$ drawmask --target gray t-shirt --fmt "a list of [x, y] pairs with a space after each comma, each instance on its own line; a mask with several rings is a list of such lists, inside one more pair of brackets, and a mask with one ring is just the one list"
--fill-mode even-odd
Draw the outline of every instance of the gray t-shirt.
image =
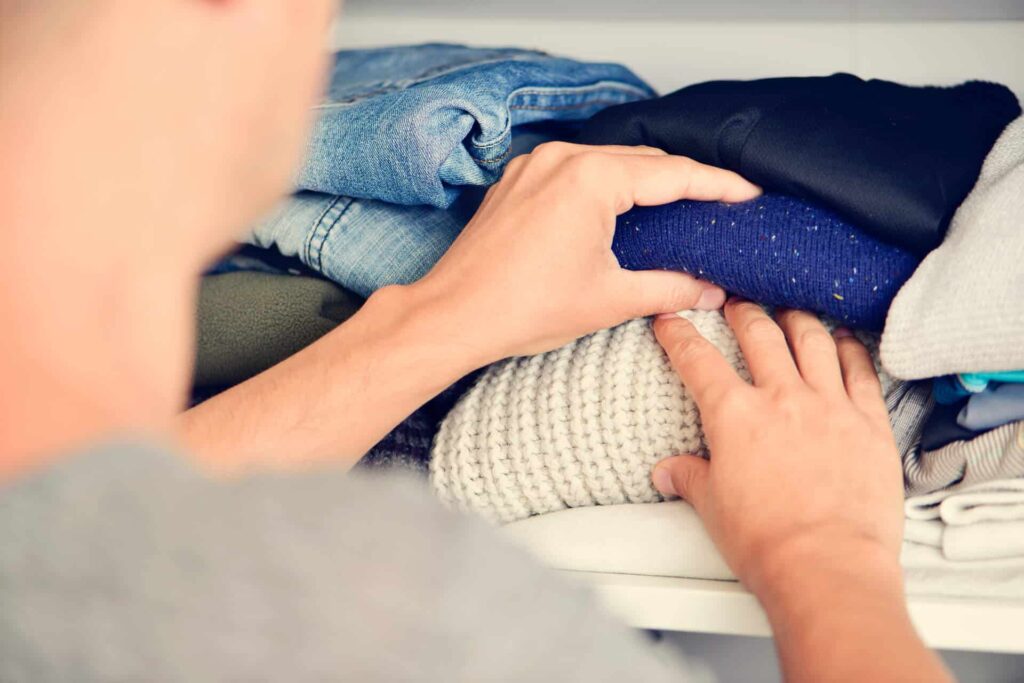
[[497, 538], [493, 529], [442, 509], [418, 483], [344, 474], [331, 468], [296, 475], [262, 475], [227, 481], [208, 480], [171, 452], [152, 446], [122, 444], [63, 459], [46, 469], [0, 486], [0, 681], [104, 680], [275, 681], [677, 681], [704, 679], [703, 673], [672, 659], [599, 609], [587, 590], [537, 565], [522, 552]]

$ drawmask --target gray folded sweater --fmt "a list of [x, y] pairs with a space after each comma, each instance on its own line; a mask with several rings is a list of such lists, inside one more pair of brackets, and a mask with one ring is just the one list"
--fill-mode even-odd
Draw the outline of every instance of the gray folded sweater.
[[943, 243], [923, 261], [909, 281], [902, 287], [890, 308], [880, 345], [882, 365], [894, 376], [904, 379], [918, 379], [957, 373], [1024, 369], [1024, 116], [1007, 126], [987, 158], [974, 189], [957, 211]]

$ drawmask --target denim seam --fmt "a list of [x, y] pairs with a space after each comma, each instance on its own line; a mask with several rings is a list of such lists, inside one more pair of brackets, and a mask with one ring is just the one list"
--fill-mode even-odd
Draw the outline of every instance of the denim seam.
[[593, 83], [573, 86], [558, 86], [534, 88], [530, 89], [520, 88], [510, 93], [510, 97], [524, 95], [553, 95], [576, 94], [589, 88], [594, 92], [606, 90], [627, 92], [641, 95], [648, 99], [651, 95], [649, 91], [639, 87], [624, 82], [604, 80]]
[[350, 105], [375, 96], [405, 90], [422, 84], [427, 81], [449, 75], [469, 69], [512, 61], [518, 62], [527, 61], [534, 61], [539, 56], [550, 59], [545, 53], [530, 53], [523, 55], [513, 55], [487, 60], [470, 61], [455, 65], [449, 64], [425, 71], [400, 81], [393, 82], [393, 85], [386, 85], [389, 81], [379, 81], [372, 85], [376, 89], [345, 99], [333, 100], [316, 105], [313, 109], [326, 109], [336, 106], [343, 106]]
[[[578, 94], [588, 88], [594, 93], [613, 91], [628, 94], [637, 94], [647, 97], [648, 93], [642, 89], [623, 83], [602, 81], [595, 84], [566, 87], [519, 89], [510, 93], [508, 100], [524, 96], [537, 95], [557, 96]], [[506, 104], [509, 111], [566, 111], [582, 109], [594, 106], [608, 107], [623, 104], [621, 100], [593, 99], [587, 101], [561, 105], [543, 105]], [[510, 138], [512, 132], [510, 127], [498, 137], [484, 143], [472, 142], [470, 153], [474, 160], [481, 164], [493, 165], [503, 163], [512, 152], [507, 151], [498, 157], [491, 159], [480, 159], [472, 151], [483, 150], [502, 144]]]
[[519, 105], [513, 105], [508, 108], [511, 110], [526, 110], [549, 111], [554, 111], [580, 109], [595, 105], [612, 106], [623, 103], [619, 101], [601, 100], [594, 100], [592, 101], [577, 103], [571, 105], [555, 106]]
[[[509, 109], [523, 110], [552, 111], [580, 109], [597, 104], [607, 106], [611, 106], [622, 104], [622, 102], [613, 102], [601, 100], [597, 100], [587, 103], [581, 103], [559, 107], [552, 106], [548, 107], [532, 106], [525, 105], [519, 106], [510, 106]], [[492, 159], [481, 159], [471, 155], [476, 162], [482, 164], [499, 164], [505, 161], [511, 154], [513, 150], [509, 149], [501, 155]], [[473, 149], [485, 149], [493, 146], [505, 140], [511, 136], [511, 128], [500, 137], [491, 142], [481, 145], [473, 143]]]
[[[323, 273], [322, 254], [323, 247], [331, 233], [354, 202], [352, 198], [337, 196], [325, 210], [318, 220], [307, 241], [306, 248], [307, 264], [319, 272]], [[325, 228], [325, 220], [331, 212], [336, 212], [337, 215], [333, 217]], [[340, 209], [336, 209], [341, 202], [345, 202], [345, 206]]]

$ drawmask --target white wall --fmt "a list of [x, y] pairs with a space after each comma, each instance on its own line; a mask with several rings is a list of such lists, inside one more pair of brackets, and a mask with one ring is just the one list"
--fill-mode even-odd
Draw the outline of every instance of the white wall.
[[700, 80], [824, 74], [840, 71], [916, 84], [950, 84], [970, 79], [1002, 81], [1024, 99], [1024, 21], [980, 22], [727, 21], [485, 18], [469, 12], [453, 17], [395, 15], [383, 10], [372, 13], [361, 10], [341, 18], [333, 42], [342, 48], [438, 41], [533, 47], [582, 59], [624, 62], [663, 93]]
[[549, 0], [346, 0], [353, 13], [389, 13], [393, 16], [423, 14], [451, 16], [471, 12], [478, 16], [529, 17], [539, 16], [577, 18], [583, 14], [593, 18], [627, 18], [733, 19], [739, 17], [747, 19], [782, 19], [795, 20], [838, 19], [883, 20], [902, 19], [933, 20], [1024, 19], [1024, 3], [1020, 0], [560, 0], [556, 3]]

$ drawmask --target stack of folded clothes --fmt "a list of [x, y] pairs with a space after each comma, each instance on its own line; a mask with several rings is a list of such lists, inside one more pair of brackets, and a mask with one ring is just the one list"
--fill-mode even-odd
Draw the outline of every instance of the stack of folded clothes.
[[496, 182], [508, 160], [547, 139], [566, 136], [565, 130], [609, 106], [652, 97], [653, 90], [623, 65], [586, 63], [521, 49], [481, 49], [455, 45], [425, 45], [337, 52], [325, 102], [320, 107], [307, 157], [298, 179], [299, 192], [253, 230], [248, 241], [259, 246], [274, 247], [364, 298], [386, 285], [410, 283], [422, 277], [445, 252], [477, 208], [483, 193], [474, 191]]
[[[915, 285], [959, 236], [962, 225], [992, 178], [1005, 174], [1005, 148], [1018, 124], [1006, 126], [1021, 113], [1015, 97], [999, 84], [973, 82], [950, 88], [916, 88], [840, 74], [828, 77], [705, 83], [663, 97], [606, 109], [585, 123], [579, 141], [600, 144], [646, 144], [737, 171], [765, 187], [766, 195], [739, 205], [689, 201], [635, 209], [620, 217], [612, 248], [624, 268], [663, 268], [687, 271], [760, 303], [806, 309], [858, 330], [883, 372], [883, 385], [897, 443], [905, 463], [917, 461], [922, 427], [933, 402], [895, 366], [878, 362], [878, 337], [869, 333], [893, 326], [892, 301], [901, 290], [954, 291], [938, 284]], [[447, 503], [504, 523], [565, 508], [662, 500], [649, 481], [651, 466], [669, 454], [706, 452], [696, 407], [669, 365], [646, 320], [636, 320], [583, 338], [548, 354], [507, 360], [489, 368], [443, 422], [430, 461], [433, 488]], [[994, 310], [1021, 287], [1020, 254], [989, 233], [984, 248], [999, 251], [1004, 268], [981, 267], [978, 277], [1002, 279], [1004, 292], [984, 292], [989, 303], [971, 314], [1005, 324], [1003, 336], [980, 335], [997, 348], [1013, 347], [1005, 332], [1024, 334], [1024, 324]], [[743, 363], [734, 338], [719, 312], [682, 312], [742, 374]], [[954, 355], [962, 351], [949, 335], [913, 322], [904, 325]], [[1024, 213], [996, 199], [994, 208], [1004, 220]], [[932, 355], [915, 340], [905, 343], [910, 359]], [[967, 263], [942, 271], [951, 284], [957, 271], [980, 268]], [[1004, 370], [1003, 364], [963, 370]], [[907, 307], [916, 312], [928, 310], [915, 301]], [[954, 212], [953, 231], [943, 242]]]
[[1024, 119], [1017, 119], [1006, 129], [987, 158], [975, 187], [956, 213], [944, 242], [926, 258], [895, 298], [881, 338], [881, 360], [892, 375], [916, 382], [912, 401], [927, 418], [918, 430], [918, 447], [904, 453], [908, 517], [922, 522], [914, 526], [923, 542], [937, 546], [949, 560], [981, 560], [1024, 556], [1024, 277]]
[[[759, 199], [739, 204], [685, 201], [631, 210], [618, 221], [612, 249], [624, 268], [686, 271], [764, 305], [802, 308], [854, 329], [875, 355], [907, 479], [908, 540], [948, 558], [979, 560], [1024, 555], [1024, 257], [1024, 126], [1016, 98], [1002, 85], [974, 81], [951, 87], [911, 87], [847, 75], [701, 83], [660, 98], [641, 80], [621, 65], [583, 63], [528, 50], [422, 45], [340, 52], [295, 195], [255, 228], [247, 241], [300, 262], [303, 275], [285, 289], [270, 287], [277, 275], [228, 273], [210, 276], [203, 290], [203, 306], [212, 311], [233, 297], [239, 325], [280, 330], [282, 337], [244, 365], [222, 341], [243, 336], [204, 327], [198, 376], [220, 385], [240, 380], [315, 339], [350, 315], [362, 298], [387, 285], [412, 282], [424, 275], [451, 245], [509, 159], [550, 138], [593, 144], [646, 144], [739, 172], [766, 190]], [[652, 464], [669, 453], [705, 451], [697, 409], [667, 362], [646, 319], [590, 335], [549, 353], [503, 361], [447, 391], [396, 428], [363, 460], [363, 467], [403, 466], [426, 472], [441, 499], [502, 523], [567, 508], [661, 500], [648, 479]], [[718, 311], [685, 314], [744, 373], [735, 339]], [[284, 325], [264, 325], [250, 315], [255, 310], [280, 313]]]

